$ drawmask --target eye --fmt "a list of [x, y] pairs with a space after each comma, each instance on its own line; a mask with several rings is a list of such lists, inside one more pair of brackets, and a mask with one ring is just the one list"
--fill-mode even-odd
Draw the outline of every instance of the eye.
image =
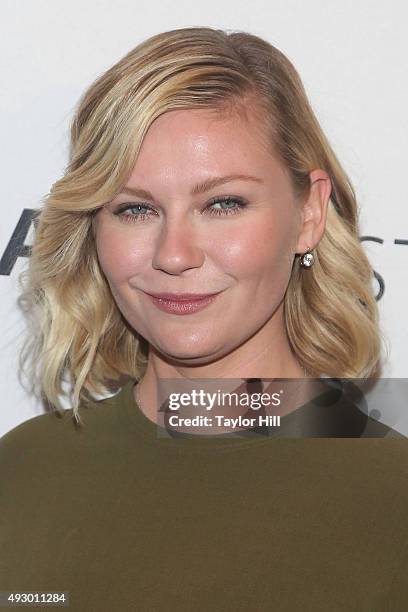
[[[209, 216], [225, 216], [241, 212], [247, 205], [246, 201], [240, 197], [232, 196], [216, 197], [206, 206], [205, 210], [209, 210]], [[133, 223], [142, 222], [146, 221], [150, 217], [154, 217], [156, 213], [155, 209], [144, 203], [125, 203], [118, 207], [114, 214], [119, 217], [121, 221]], [[225, 205], [225, 208], [212, 208], [217, 204]], [[128, 214], [124, 214], [132, 210], [136, 213]]]
[[[227, 196], [225, 197], [220, 197], [215, 199], [209, 204], [210, 210], [210, 215], [223, 215], [234, 214], [238, 213], [248, 205], [242, 198], [236, 197]], [[227, 208], [216, 209], [211, 207], [218, 203], [227, 205]], [[233, 204], [237, 206], [233, 208], [229, 206]]]
[[[152, 211], [153, 209], [146, 204], [130, 203], [126, 203], [118, 207], [114, 214], [119, 217], [120, 221], [129, 222], [144, 221], [149, 215], [145, 212], [141, 212], [141, 209], [147, 209]], [[136, 210], [136, 214], [123, 214], [127, 211], [132, 209]]]

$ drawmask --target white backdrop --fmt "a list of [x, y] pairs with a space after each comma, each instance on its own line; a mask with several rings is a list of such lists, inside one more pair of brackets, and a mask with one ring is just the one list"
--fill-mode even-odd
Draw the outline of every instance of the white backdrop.
[[[17, 381], [17, 356], [24, 327], [16, 306], [18, 274], [24, 269], [28, 259], [20, 257], [8, 272], [4, 273], [7, 248], [24, 210], [38, 208], [42, 198], [61, 175], [67, 160], [69, 122], [78, 99], [93, 80], [140, 42], [155, 33], [185, 26], [208, 26], [248, 31], [266, 39], [285, 53], [298, 70], [315, 111], [332, 145], [355, 186], [361, 207], [361, 234], [378, 240], [363, 242], [374, 266], [384, 285], [384, 292], [379, 301], [383, 327], [390, 350], [383, 377], [408, 379], [408, 328], [407, 321], [408, 293], [408, 211], [405, 187], [408, 136], [407, 5], [404, 1], [343, 0], [339, 3], [316, 0], [302, 3], [297, 0], [251, 0], [208, 1], [196, 4], [165, 0], [138, 1], [72, 0], [68, 3], [54, 0], [2, 0], [0, 33], [1, 69], [1, 197], [0, 256], [3, 272], [0, 276], [0, 391], [1, 395], [0, 436], [18, 424], [42, 412], [42, 407], [26, 394]], [[30, 245], [31, 230], [24, 243]], [[374, 280], [375, 291], [380, 285]]]

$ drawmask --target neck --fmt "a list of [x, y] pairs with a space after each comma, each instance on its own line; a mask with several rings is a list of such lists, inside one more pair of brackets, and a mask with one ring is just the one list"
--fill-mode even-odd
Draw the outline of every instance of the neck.
[[[147, 417], [156, 422], [157, 408], [159, 404], [158, 393], [158, 387], [160, 379], [237, 379], [260, 378], [268, 379], [281, 378], [308, 379], [312, 378], [301, 366], [291, 350], [286, 334], [281, 334], [272, 344], [265, 335], [251, 338], [243, 345], [227, 355], [211, 362], [207, 360], [193, 366], [187, 365], [183, 361], [161, 354], [155, 347], [150, 346], [146, 370], [138, 386], [138, 398], [140, 406]], [[313, 393], [312, 385], [302, 385], [303, 389], [299, 397], [298, 405], [302, 405]]]

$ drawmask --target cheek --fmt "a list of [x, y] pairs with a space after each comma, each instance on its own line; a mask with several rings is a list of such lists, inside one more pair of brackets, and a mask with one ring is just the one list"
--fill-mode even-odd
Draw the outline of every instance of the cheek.
[[96, 248], [100, 265], [105, 275], [110, 283], [118, 283], [122, 280], [126, 280], [129, 276], [142, 267], [142, 263], [145, 259], [145, 249], [141, 243], [135, 244], [130, 231], [127, 236], [123, 231], [118, 231], [114, 228], [110, 227], [101, 225], [96, 234]]
[[286, 279], [291, 269], [294, 255], [292, 247], [292, 230], [290, 225], [280, 223], [275, 219], [264, 218], [257, 223], [253, 223], [239, 231], [235, 230], [224, 234], [220, 239], [222, 248], [217, 248], [217, 253], [221, 256], [224, 269], [228, 269], [239, 278], [248, 278], [257, 281], [264, 275], [276, 281], [279, 278]]

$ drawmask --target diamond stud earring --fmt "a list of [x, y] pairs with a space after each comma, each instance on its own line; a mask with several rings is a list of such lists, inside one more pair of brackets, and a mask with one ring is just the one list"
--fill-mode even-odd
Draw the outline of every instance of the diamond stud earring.
[[307, 251], [301, 256], [300, 261], [300, 265], [305, 268], [310, 268], [314, 263], [314, 257], [311, 251], [310, 252], [310, 247], [307, 247]]

